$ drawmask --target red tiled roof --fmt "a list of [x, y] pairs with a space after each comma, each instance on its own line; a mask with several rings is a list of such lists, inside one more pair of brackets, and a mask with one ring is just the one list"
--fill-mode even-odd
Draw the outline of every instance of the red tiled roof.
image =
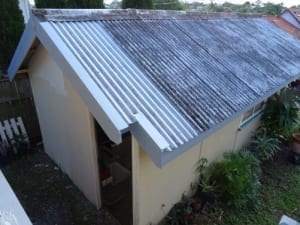
[[300, 9], [294, 8], [290, 8], [289, 10], [298, 21], [300, 24]]
[[[294, 26], [279, 16], [268, 16], [264, 18], [268, 19], [267, 20], [273, 23], [282, 29], [296, 37], [300, 39], [300, 30], [298, 29]], [[299, 11], [300, 13], [300, 10], [298, 10]]]

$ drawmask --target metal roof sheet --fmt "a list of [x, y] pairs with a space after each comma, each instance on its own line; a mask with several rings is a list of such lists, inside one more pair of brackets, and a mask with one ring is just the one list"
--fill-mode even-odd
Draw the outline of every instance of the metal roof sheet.
[[[153, 160], [162, 156], [157, 152], [182, 152], [191, 145], [201, 141], [201, 138], [237, 116], [252, 106], [275, 92], [289, 81], [300, 75], [300, 42], [262, 18], [256, 18], [235, 14], [201, 14], [197, 13], [137, 10], [39, 10], [35, 12], [37, 25], [31, 27], [40, 26], [44, 33], [36, 36], [41, 39], [52, 40], [54, 46], [69, 51], [70, 59], [61, 52], [67, 62], [80, 64], [88, 77], [106, 98], [138, 139], [150, 153]], [[160, 165], [176, 156], [168, 156], [156, 164]], [[20, 65], [18, 56], [16, 62], [11, 65]], [[98, 95], [96, 90], [92, 95]], [[45, 40], [41, 43], [48, 44]], [[138, 123], [139, 127], [134, 126]]]
[[[258, 98], [284, 83], [288, 79], [300, 73], [299, 61], [300, 55], [299, 43], [273, 26], [263, 19], [234, 19], [194, 20], [141, 20], [101, 21], [126, 53], [131, 56], [136, 63], [142, 67], [147, 75], [184, 115], [188, 115], [187, 119], [195, 126], [200, 133], [205, 131], [253, 103]], [[291, 46], [294, 51], [290, 52]]]

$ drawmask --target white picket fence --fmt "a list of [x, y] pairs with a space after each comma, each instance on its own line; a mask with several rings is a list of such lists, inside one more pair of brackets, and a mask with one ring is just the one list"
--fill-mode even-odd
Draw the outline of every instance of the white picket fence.
[[1, 121], [0, 122], [0, 144], [1, 142], [3, 146], [14, 146], [15, 143], [17, 138], [22, 137], [25, 142], [29, 143], [29, 141], [25, 127], [23, 121], [21, 117], [16, 117], [18, 118], [12, 118], [7, 120]]

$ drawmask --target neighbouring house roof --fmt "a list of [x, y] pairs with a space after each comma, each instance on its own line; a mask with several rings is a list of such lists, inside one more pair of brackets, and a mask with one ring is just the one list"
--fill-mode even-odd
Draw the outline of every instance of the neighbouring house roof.
[[300, 25], [300, 9], [295, 8], [291, 8], [286, 10], [289, 11], [295, 18], [299, 23]]
[[289, 8], [291, 9], [287, 9], [282, 12], [280, 16], [281, 17], [285, 20], [290, 23], [297, 28], [300, 29], [300, 9], [294, 8]]
[[255, 16], [239, 14], [212, 14], [192, 12], [170, 11], [125, 10], [34, 10], [34, 15], [28, 24], [9, 68], [9, 75], [12, 80], [19, 68], [26, 68], [29, 56], [38, 39], [41, 42], [72, 83], [104, 130], [115, 143], [121, 143], [121, 134], [129, 130], [135, 137], [155, 163], [161, 167], [258, 103], [276, 92], [300, 75], [300, 42], [295, 39], [263, 18]]
[[300, 39], [300, 30], [298, 29], [294, 26], [288, 22], [284, 19], [279, 16], [267, 16], [266, 19], [271, 22], [273, 23], [287, 32]]

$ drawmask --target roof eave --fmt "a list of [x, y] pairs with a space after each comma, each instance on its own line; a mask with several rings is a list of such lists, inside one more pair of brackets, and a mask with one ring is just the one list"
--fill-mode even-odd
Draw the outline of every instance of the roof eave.
[[31, 17], [28, 22], [22, 35], [9, 66], [8, 71], [8, 76], [10, 80], [13, 80], [16, 75], [18, 71], [21, 67], [24, 60], [28, 54], [28, 53], [36, 38], [36, 35], [34, 27], [34, 21], [33, 17]]
[[36, 24], [36, 30], [37, 36], [42, 44], [47, 50], [53, 59], [71, 83], [74, 88], [83, 100], [97, 121], [101, 126], [107, 135], [114, 143], [119, 144], [122, 142], [122, 133], [128, 129], [128, 123], [124, 120], [111, 103], [92, 78], [87, 73], [83, 66], [79, 63], [76, 57], [61, 39], [59, 36], [49, 23], [45, 22], [40, 22]]
[[87, 105], [90, 111], [98, 122], [103, 128], [109, 138], [118, 145], [122, 140], [122, 133], [128, 129], [128, 125], [121, 116], [111, 104], [104, 94], [98, 87], [93, 80], [89, 79], [89, 76], [86, 75], [86, 71], [81, 65], [72, 53], [49, 24], [40, 22], [35, 16], [32, 16], [29, 21], [21, 38], [8, 70], [9, 79], [13, 80], [28, 54], [35, 40], [38, 39], [47, 50], [53, 59], [72, 84], [74, 88], [85, 102]]
[[[208, 137], [214, 133], [221, 129], [240, 116], [252, 108], [256, 105], [267, 99], [285, 87], [293, 81], [300, 78], [300, 74], [298, 74], [293, 77], [286, 82], [282, 85], [268, 92], [263, 96], [257, 99], [254, 103], [240, 111], [234, 114], [234, 115], [220, 123], [212, 128], [201, 134], [189, 141], [175, 149], [171, 151], [165, 151], [161, 152], [160, 157], [159, 159], [155, 159], [155, 164], [159, 167], [161, 168], [185, 152], [203, 141]], [[238, 129], [237, 127], [237, 131], [238, 133]]]
[[136, 122], [130, 125], [130, 130], [131, 134], [135, 137], [139, 144], [143, 149], [156, 165], [160, 168], [162, 168], [165, 164], [162, 163], [163, 156], [163, 152], [167, 151], [170, 147], [168, 143], [161, 135], [158, 131], [143, 114], [144, 113], [137, 113], [139, 114], [135, 114]]

